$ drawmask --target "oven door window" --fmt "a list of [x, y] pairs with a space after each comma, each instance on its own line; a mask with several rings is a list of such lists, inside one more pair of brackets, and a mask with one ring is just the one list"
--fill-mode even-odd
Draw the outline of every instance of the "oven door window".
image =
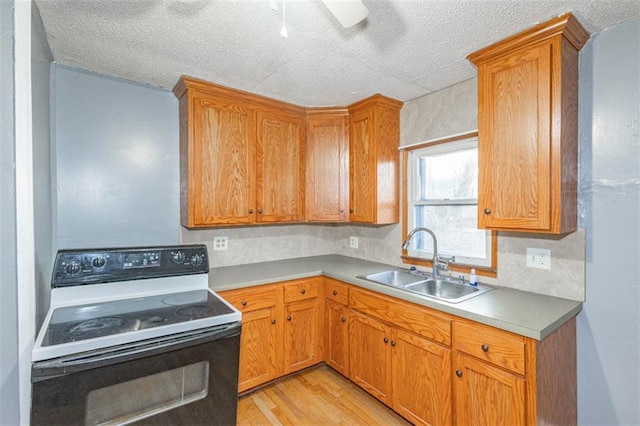
[[147, 376], [91, 391], [87, 396], [85, 425], [93, 425], [126, 424], [205, 398], [208, 392], [209, 362], [204, 361]]

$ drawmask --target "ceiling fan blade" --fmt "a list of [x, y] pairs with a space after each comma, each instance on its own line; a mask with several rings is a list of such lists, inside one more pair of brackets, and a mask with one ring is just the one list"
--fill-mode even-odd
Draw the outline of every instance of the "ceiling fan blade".
[[344, 28], [348, 28], [362, 21], [370, 13], [361, 0], [322, 0], [323, 2], [329, 10], [336, 18]]

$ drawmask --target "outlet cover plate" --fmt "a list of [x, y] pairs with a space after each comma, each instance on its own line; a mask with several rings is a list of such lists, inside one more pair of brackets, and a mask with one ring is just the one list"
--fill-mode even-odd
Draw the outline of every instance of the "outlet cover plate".
[[350, 238], [350, 247], [356, 249], [358, 249], [358, 243], [359, 245], [358, 237], [352, 236]]
[[213, 238], [213, 250], [216, 251], [223, 251], [228, 249], [228, 237], [224, 236], [218, 236]]
[[545, 269], [549, 270], [551, 267], [551, 251], [548, 249], [531, 248], [527, 248], [527, 267], [529, 267], [541, 269]]

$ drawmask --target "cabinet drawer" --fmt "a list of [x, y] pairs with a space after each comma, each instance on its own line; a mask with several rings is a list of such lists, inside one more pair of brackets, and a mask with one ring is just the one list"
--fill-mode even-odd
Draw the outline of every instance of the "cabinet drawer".
[[336, 302], [344, 305], [348, 305], [348, 291], [349, 285], [330, 278], [325, 278], [324, 293], [325, 297]]
[[371, 292], [352, 287], [349, 292], [349, 307], [353, 309], [378, 318], [391, 324], [403, 328], [434, 341], [448, 346], [451, 345], [451, 319], [427, 308], [387, 296], [381, 296]]
[[491, 363], [519, 374], [524, 375], [525, 371], [525, 345], [526, 341], [524, 337], [513, 334], [484, 325], [454, 322], [453, 326], [454, 334], [454, 345], [456, 350], [461, 351]]
[[242, 312], [249, 312], [261, 309], [276, 306], [278, 299], [278, 285], [265, 285], [261, 286], [250, 287], [234, 290], [222, 291], [217, 293], [226, 300]]
[[316, 277], [308, 279], [304, 279], [286, 282], [284, 285], [284, 303], [288, 303], [297, 301], [310, 299], [318, 297], [319, 293], [319, 283], [322, 278]]

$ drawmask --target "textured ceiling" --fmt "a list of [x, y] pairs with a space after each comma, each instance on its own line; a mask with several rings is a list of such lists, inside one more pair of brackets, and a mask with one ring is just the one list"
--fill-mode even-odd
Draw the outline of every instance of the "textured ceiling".
[[155, 86], [171, 88], [182, 74], [305, 106], [346, 105], [376, 93], [407, 101], [476, 76], [476, 70], [466, 59], [466, 54], [570, 10], [592, 34], [640, 13], [640, 0], [363, 0], [370, 12], [366, 20], [349, 29], [342, 28], [320, 0], [286, 0], [286, 23], [288, 38], [281, 38], [282, 16], [282, 0], [275, 1], [279, 10], [273, 11], [271, 0], [35, 0], [41, 14], [54, 62]]

